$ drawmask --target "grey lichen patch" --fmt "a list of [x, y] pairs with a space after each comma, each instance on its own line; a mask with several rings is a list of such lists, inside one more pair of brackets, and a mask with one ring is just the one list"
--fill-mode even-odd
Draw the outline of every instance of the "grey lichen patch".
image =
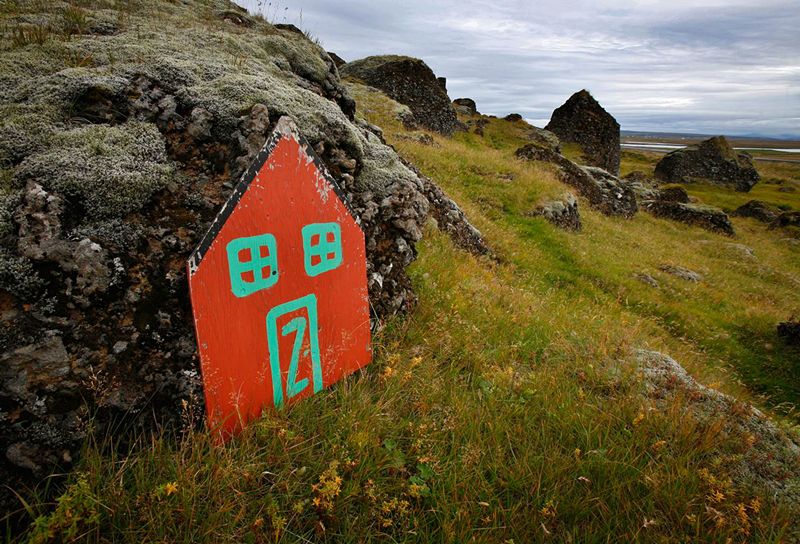
[[387, 188], [392, 184], [397, 182], [411, 184], [418, 187], [420, 182], [418, 177], [401, 162], [393, 150], [380, 142], [375, 135], [367, 133], [367, 144], [364, 149], [363, 165], [359, 174], [356, 178], [356, 189], [362, 191], [370, 191], [379, 197], [383, 197], [386, 193]]
[[168, 161], [163, 137], [153, 124], [130, 122], [119, 126], [93, 125], [74, 129], [54, 136], [54, 146], [46, 151], [35, 154], [25, 159], [16, 172], [15, 181], [20, 185], [28, 180], [34, 180], [47, 189], [80, 199], [90, 217], [96, 218], [119, 217], [142, 207], [153, 194], [165, 186], [174, 177], [174, 168]]
[[21, 299], [34, 299], [44, 286], [44, 282], [35, 270], [31, 261], [27, 258], [12, 254], [4, 248], [0, 248], [0, 289], [5, 291]]

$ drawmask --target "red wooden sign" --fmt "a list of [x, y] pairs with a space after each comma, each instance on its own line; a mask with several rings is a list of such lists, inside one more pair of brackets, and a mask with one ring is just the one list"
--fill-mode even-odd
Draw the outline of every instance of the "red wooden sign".
[[205, 392], [209, 425], [226, 436], [271, 407], [279, 407], [317, 392], [371, 361], [371, 347], [364, 233], [340, 189], [289, 118], [283, 117], [188, 261], [188, 277]]

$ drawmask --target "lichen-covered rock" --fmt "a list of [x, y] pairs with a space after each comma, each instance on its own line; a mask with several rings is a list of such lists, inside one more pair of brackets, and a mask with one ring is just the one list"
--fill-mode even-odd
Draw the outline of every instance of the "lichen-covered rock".
[[781, 213], [780, 210], [762, 201], [756, 200], [751, 200], [734, 210], [731, 215], [739, 217], [750, 217], [758, 220], [764, 223], [771, 223], [776, 220], [779, 214]]
[[643, 201], [641, 207], [657, 217], [669, 219], [700, 227], [710, 231], [733, 236], [735, 232], [728, 216], [721, 209], [710, 206], [679, 201], [658, 199]]
[[784, 212], [780, 213], [770, 225], [770, 228], [789, 228], [796, 229], [800, 228], [800, 212], [796, 211], [792, 211], [788, 212]]
[[[130, 426], [181, 423], [181, 401], [202, 402], [184, 263], [280, 116], [290, 115], [343, 189], [360, 217], [366, 234], [370, 299], [375, 324], [411, 306], [415, 300], [405, 268], [413, 259], [429, 211], [423, 183], [380, 138], [379, 130], [354, 119], [355, 107], [329, 54], [295, 28], [273, 26], [224, 0], [143, 0], [99, 9], [86, 5], [87, 21], [112, 21], [98, 34], [54, 35], [44, 46], [11, 44], [0, 51], [0, 147], [4, 185], [0, 199], [0, 301], [3, 307], [0, 340], [0, 478], [12, 488], [25, 477], [44, 474], [56, 463], [67, 467], [80, 448], [90, 412], [99, 432], [121, 417]], [[64, 19], [61, 2], [16, 5], [19, 14], [54, 26]], [[16, 502], [2, 485], [0, 511]]]
[[527, 144], [515, 152], [516, 157], [525, 160], [531, 160], [549, 162], [558, 166], [562, 180], [567, 184], [575, 188], [581, 196], [587, 199], [592, 207], [607, 215], [620, 216], [628, 218], [632, 217], [637, 211], [636, 195], [629, 185], [618, 178], [599, 168], [591, 167], [581, 167], [553, 150], [533, 144]]
[[566, 193], [562, 199], [548, 201], [538, 206], [530, 215], [541, 216], [554, 225], [565, 230], [577, 231], [581, 231], [581, 221], [578, 206], [578, 200], [572, 193]]
[[[685, 415], [690, 416], [697, 424], [708, 426], [724, 437], [754, 442], [752, 447], [744, 448], [742, 453], [731, 459], [727, 471], [740, 487], [754, 488], [784, 505], [795, 508], [800, 500], [800, 437], [794, 432], [776, 425], [767, 416], [751, 405], [744, 403], [717, 390], [704, 386], [691, 377], [679, 363], [667, 355], [654, 351], [638, 350], [635, 354], [644, 387], [644, 395], [654, 403], [656, 409], [674, 409], [679, 402]], [[800, 520], [796, 520], [787, 530], [786, 536], [793, 542], [800, 538]]]
[[657, 163], [655, 170], [656, 177], [664, 181], [686, 183], [705, 181], [715, 184], [734, 187], [738, 191], [748, 191], [759, 181], [760, 177], [753, 164], [751, 157], [746, 153], [737, 153], [730, 145], [724, 136], [718, 136], [704, 141], [699, 144], [670, 152]]
[[470, 98], [458, 98], [452, 101], [456, 112], [466, 115], [475, 115], [479, 114], [476, 104], [474, 100]]
[[554, 110], [549, 123], [545, 128], [557, 135], [562, 142], [574, 143], [579, 145], [583, 151], [584, 159], [588, 165], [597, 166], [615, 175], [619, 175], [620, 159], [620, 126], [613, 116], [606, 111], [587, 90], [581, 90], [572, 95], [563, 105]]
[[342, 76], [352, 77], [381, 90], [394, 100], [409, 107], [413, 113], [417, 123], [424, 127], [449, 136], [460, 127], [453, 106], [445, 90], [432, 71], [422, 60], [410, 57], [391, 55], [369, 57], [348, 63], [341, 68]]
[[660, 270], [684, 280], [692, 282], [698, 282], [703, 280], [703, 275], [699, 273], [681, 266], [666, 263], [659, 266]]

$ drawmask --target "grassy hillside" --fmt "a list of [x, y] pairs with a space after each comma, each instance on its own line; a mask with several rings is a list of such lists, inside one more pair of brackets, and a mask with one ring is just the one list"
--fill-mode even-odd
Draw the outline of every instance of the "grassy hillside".
[[[567, 191], [550, 166], [514, 160], [513, 151], [525, 142], [525, 124], [491, 119], [483, 137], [465, 132], [427, 145], [395, 118], [398, 107], [384, 96], [352, 82], [360, 116], [382, 127], [388, 141], [456, 199], [496, 251], [499, 260], [477, 259], [454, 248], [450, 240], [429, 224], [411, 275], [421, 302], [411, 315], [393, 320], [375, 339], [376, 359], [367, 369], [311, 399], [264, 418], [226, 447], [215, 447], [207, 434], [189, 429], [180, 437], [143, 437], [128, 455], [117, 450], [112, 440], [96, 436], [51, 515], [42, 515], [48, 505], [31, 501], [28, 514], [36, 520], [31, 542], [70, 540], [137, 542], [367, 542], [790, 542], [796, 535], [800, 504], [775, 499], [736, 471], [737, 460], [760, 447], [760, 437], [725, 434], [723, 420], [698, 418], [680, 396], [659, 410], [643, 394], [631, 351], [645, 347], [672, 355], [700, 381], [765, 409], [787, 428], [798, 421], [800, 356], [775, 338], [775, 323], [800, 312], [800, 248], [779, 231], [769, 231], [755, 220], [732, 218], [738, 237], [732, 239], [640, 213], [632, 220], [608, 218], [581, 206], [583, 233], [565, 233], [526, 213], [541, 201]], [[777, 184], [763, 183], [750, 196], [709, 187], [687, 187], [706, 203], [732, 208], [752, 196], [800, 209], [800, 194], [779, 192]], [[653, 169], [655, 155], [624, 153], [622, 170]], [[758, 165], [770, 179], [800, 179], [798, 166]], [[666, 263], [700, 272], [705, 279], [693, 284], [659, 270]], [[648, 273], [661, 285], [656, 289], [634, 278]]]

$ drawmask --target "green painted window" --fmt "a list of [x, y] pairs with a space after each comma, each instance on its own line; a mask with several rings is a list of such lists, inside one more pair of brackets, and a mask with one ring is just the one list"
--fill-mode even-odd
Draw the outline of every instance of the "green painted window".
[[237, 238], [229, 242], [226, 246], [231, 287], [233, 294], [240, 298], [271, 287], [278, 281], [279, 274], [278, 267], [276, 240], [272, 234], [262, 234], [257, 236]]
[[305, 270], [308, 276], [313, 277], [337, 268], [341, 265], [343, 260], [341, 238], [341, 228], [337, 222], [309, 224], [302, 228]]

